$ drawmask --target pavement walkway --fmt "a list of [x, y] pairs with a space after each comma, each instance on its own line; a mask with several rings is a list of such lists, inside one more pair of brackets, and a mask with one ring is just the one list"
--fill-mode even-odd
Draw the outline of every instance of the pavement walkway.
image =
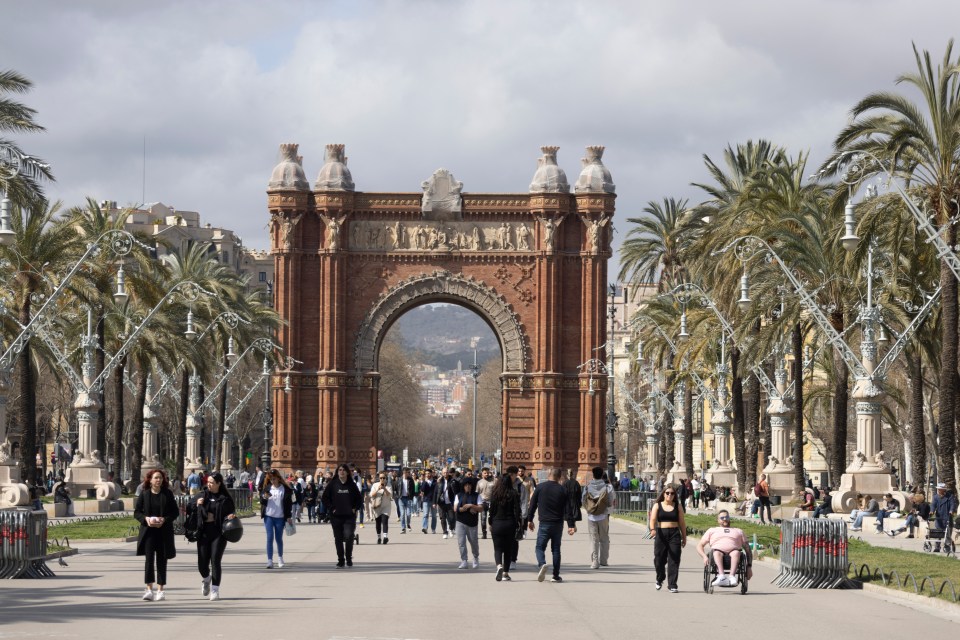
[[657, 639], [736, 636], [742, 638], [809, 639], [812, 634], [857, 630], [853, 637], [912, 637], [919, 632], [932, 637], [955, 637], [960, 613], [944, 612], [922, 603], [890, 602], [860, 590], [815, 591], [782, 589], [771, 585], [777, 566], [758, 562], [748, 595], [720, 588], [713, 596], [702, 592], [702, 565], [692, 546], [683, 551], [679, 594], [654, 590], [651, 543], [640, 526], [615, 519], [611, 527], [611, 567], [589, 570], [589, 540], [583, 525], [573, 537], [563, 536], [563, 584], [537, 583], [532, 539], [523, 541], [513, 583], [495, 582], [491, 540], [481, 540], [481, 569], [458, 570], [457, 541], [415, 531], [402, 535], [393, 521], [389, 545], [376, 545], [372, 524], [361, 529], [353, 569], [336, 570], [331, 531], [324, 525], [302, 524], [297, 535], [286, 540], [285, 569], [265, 569], [264, 531], [258, 519], [250, 518], [242, 542], [229, 546], [224, 560], [223, 601], [212, 603], [201, 596], [195, 548], [178, 539], [178, 557], [171, 562], [166, 602], [141, 602], [143, 559], [134, 556], [134, 543], [78, 543], [82, 553], [67, 558], [67, 568], [51, 563], [55, 579], [0, 581], [0, 638], [68, 637], [75, 638], [253, 638], [392, 639], [491, 638], [624, 639], [656, 634]]

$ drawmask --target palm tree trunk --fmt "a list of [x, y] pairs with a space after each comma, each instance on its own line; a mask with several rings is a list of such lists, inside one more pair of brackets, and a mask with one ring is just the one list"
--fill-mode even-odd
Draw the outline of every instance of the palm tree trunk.
[[[22, 430], [22, 439], [20, 443], [20, 450], [23, 477], [35, 482], [38, 478], [36, 460], [38, 449], [37, 439], [36, 406], [36, 383], [32, 363], [32, 350], [28, 341], [24, 347], [17, 361], [19, 389], [18, 421]], [[31, 292], [28, 292], [20, 312], [19, 322], [24, 326], [29, 323], [31, 311], [29, 297]]]
[[924, 424], [923, 394], [924, 388], [922, 373], [922, 351], [918, 348], [906, 352], [907, 365], [910, 384], [910, 441], [912, 466], [911, 471], [913, 483], [923, 488], [926, 484], [927, 464], [926, 453], [926, 442]]
[[[954, 463], [955, 441], [957, 365], [958, 351], [957, 339], [958, 333], [958, 290], [957, 281], [945, 261], [941, 261], [941, 294], [942, 328], [941, 367], [939, 391], [938, 459], [939, 481], [947, 483], [955, 483]], [[951, 224], [947, 224], [948, 245], [952, 247], [956, 244], [956, 228]]]
[[734, 455], [737, 465], [738, 495], [746, 495], [745, 424], [743, 393], [743, 383], [740, 370], [740, 351], [734, 346], [731, 350], [731, 394], [733, 410], [733, 421], [732, 425], [734, 448]]
[[795, 393], [794, 430], [794, 443], [795, 493], [803, 490], [805, 483], [803, 456], [803, 381], [802, 371], [803, 365], [803, 336], [799, 322], [794, 328], [792, 333], [793, 351], [794, 356], [793, 369]]
[[[98, 452], [100, 450], [102, 459], [106, 458], [107, 446], [106, 435], [107, 431], [106, 408], [106, 396], [101, 391], [100, 396], [100, 406], [98, 411], [97, 434], [96, 439]], [[95, 355], [96, 370], [94, 375], [97, 376], [105, 369], [105, 321], [101, 314], [97, 319], [97, 327], [96, 325], [98, 348]]]
[[746, 379], [745, 390], [745, 451], [746, 483], [744, 489], [752, 488], [757, 482], [757, 467], [760, 430], [760, 409], [761, 405], [760, 390], [760, 384], [757, 376], [752, 374]]
[[685, 471], [688, 478], [693, 478], [694, 474], [693, 447], [693, 394], [692, 385], [685, 385], [685, 391], [683, 400], [684, 406], [684, 441], [683, 445], [684, 449]]
[[149, 375], [149, 371], [145, 368], [141, 368], [137, 383], [134, 408], [132, 445], [133, 449], [132, 453], [130, 457], [131, 463], [131, 478], [138, 479], [143, 462], [143, 433], [144, 411], [146, 401], [147, 387], [147, 382]]
[[123, 357], [113, 374], [113, 410], [111, 414], [110, 432], [111, 438], [109, 458], [113, 460], [115, 480], [120, 480], [122, 473], [123, 449], [122, 445], [124, 416], [124, 385], [123, 381], [127, 358]]
[[181, 379], [179, 405], [179, 410], [177, 429], [175, 435], [175, 443], [174, 456], [176, 464], [176, 469], [177, 479], [181, 480], [184, 479], [184, 461], [186, 441], [186, 425], [189, 402], [190, 388], [190, 373], [185, 365], [181, 373]]
[[[848, 380], [848, 368], [838, 349], [834, 349], [833, 354], [834, 377], [833, 438], [829, 455], [830, 484], [834, 487], [838, 485], [840, 478], [846, 468], [847, 460], [848, 409], [849, 403]], [[838, 333], [842, 334], [845, 323], [842, 309], [838, 309], [829, 315], [831, 324]]]

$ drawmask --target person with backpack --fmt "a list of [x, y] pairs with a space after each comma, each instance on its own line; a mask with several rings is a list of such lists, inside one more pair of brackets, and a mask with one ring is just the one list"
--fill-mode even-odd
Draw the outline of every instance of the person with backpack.
[[196, 499], [194, 507], [197, 511], [201, 527], [198, 531], [197, 545], [198, 557], [198, 568], [202, 579], [201, 594], [209, 597], [210, 601], [220, 600], [221, 565], [227, 542], [222, 534], [224, 520], [236, 518], [234, 501], [228, 491], [223, 476], [219, 473], [212, 473], [207, 478], [206, 486]]
[[608, 566], [609, 550], [609, 525], [615, 499], [614, 489], [610, 483], [604, 480], [604, 471], [602, 467], [597, 466], [592, 469], [593, 479], [584, 487], [582, 495], [584, 508], [587, 512], [588, 530], [591, 543], [591, 569], [598, 569], [602, 566]]

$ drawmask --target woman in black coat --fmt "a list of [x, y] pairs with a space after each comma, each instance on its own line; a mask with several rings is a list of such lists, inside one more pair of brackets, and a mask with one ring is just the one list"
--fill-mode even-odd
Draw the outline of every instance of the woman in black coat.
[[221, 562], [228, 541], [222, 536], [223, 521], [237, 517], [234, 502], [225, 485], [223, 477], [219, 472], [208, 475], [206, 486], [197, 499], [195, 508], [199, 510], [200, 522], [203, 523], [198, 536], [198, 566], [202, 579], [201, 593], [212, 601], [220, 600], [219, 588], [221, 583]]
[[[157, 469], [148, 473], [144, 480], [142, 490], [136, 501], [134, 517], [140, 524], [137, 547], [137, 556], [145, 556], [145, 578], [146, 590], [142, 597], [144, 601], [159, 601], [165, 599], [165, 593], [167, 562], [176, 556], [173, 525], [180, 513], [174, 494], [170, 489], [167, 477], [163, 470]], [[157, 592], [153, 591], [153, 582], [158, 584]]]
[[509, 467], [504, 475], [497, 482], [492, 492], [488, 511], [489, 522], [494, 549], [494, 557], [497, 568], [496, 581], [511, 580], [509, 573], [511, 560], [514, 554], [514, 545], [517, 545], [518, 532], [522, 526], [523, 520], [521, 516], [520, 497], [513, 484], [518, 471], [517, 467]]

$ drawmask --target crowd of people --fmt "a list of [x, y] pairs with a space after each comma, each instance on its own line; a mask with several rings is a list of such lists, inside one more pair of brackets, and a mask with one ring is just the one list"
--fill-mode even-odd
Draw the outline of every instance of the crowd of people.
[[[476, 475], [470, 469], [380, 471], [374, 476], [363, 473], [354, 465], [344, 464], [318, 478], [301, 472], [286, 474], [276, 469], [242, 474], [231, 483], [251, 489], [258, 498], [266, 539], [266, 569], [284, 568], [284, 538], [296, 532], [296, 523], [328, 524], [332, 531], [337, 570], [354, 567], [354, 554], [364, 522], [373, 522], [377, 545], [389, 544], [391, 519], [400, 525], [400, 534], [442, 535], [457, 540], [459, 570], [478, 570], [481, 565], [481, 541], [491, 537], [496, 582], [510, 582], [522, 539], [535, 536], [536, 580], [561, 583], [561, 548], [564, 531], [571, 537], [585, 518], [591, 546], [590, 569], [607, 567], [610, 559], [610, 518], [617, 504], [617, 489], [656, 491], [648, 522], [654, 545], [655, 588], [677, 593], [681, 553], [687, 542], [685, 511], [690, 508], [708, 508], [724, 498], [737, 499], [729, 489], [721, 487], [719, 492], [697, 477], [671, 484], [664, 479], [621, 479], [611, 482], [603, 468], [594, 467], [585, 487], [561, 468], [547, 469], [540, 482], [523, 465], [507, 467], [499, 476], [486, 467]], [[164, 600], [168, 561], [177, 555], [172, 523], [180, 516], [173, 489], [164, 471], [151, 471], [138, 488], [135, 515], [141, 525], [136, 554], [145, 556], [145, 601]], [[185, 479], [182, 490], [191, 496], [186, 512], [198, 514], [197, 559], [203, 597], [219, 600], [227, 522], [237, 517], [226, 477], [193, 473]], [[712, 551], [704, 551], [712, 536], [705, 536], [697, 550], [708, 566], [715, 550], [729, 557], [728, 570], [721, 564], [714, 585], [735, 587], [739, 555], [732, 545], [743, 537], [741, 530], [730, 527], [728, 510], [720, 508]], [[937, 525], [957, 511], [956, 497], [941, 484], [931, 505], [917, 492], [902, 528], [912, 535], [920, 520], [935, 516]], [[770, 518], [770, 487], [762, 474], [754, 490], [740, 505]], [[900, 507], [888, 493], [882, 507], [867, 495], [862, 509], [851, 514], [855, 528], [869, 514], [881, 519]], [[809, 488], [798, 495], [799, 510], [813, 510], [817, 516], [829, 513], [830, 493]]]

